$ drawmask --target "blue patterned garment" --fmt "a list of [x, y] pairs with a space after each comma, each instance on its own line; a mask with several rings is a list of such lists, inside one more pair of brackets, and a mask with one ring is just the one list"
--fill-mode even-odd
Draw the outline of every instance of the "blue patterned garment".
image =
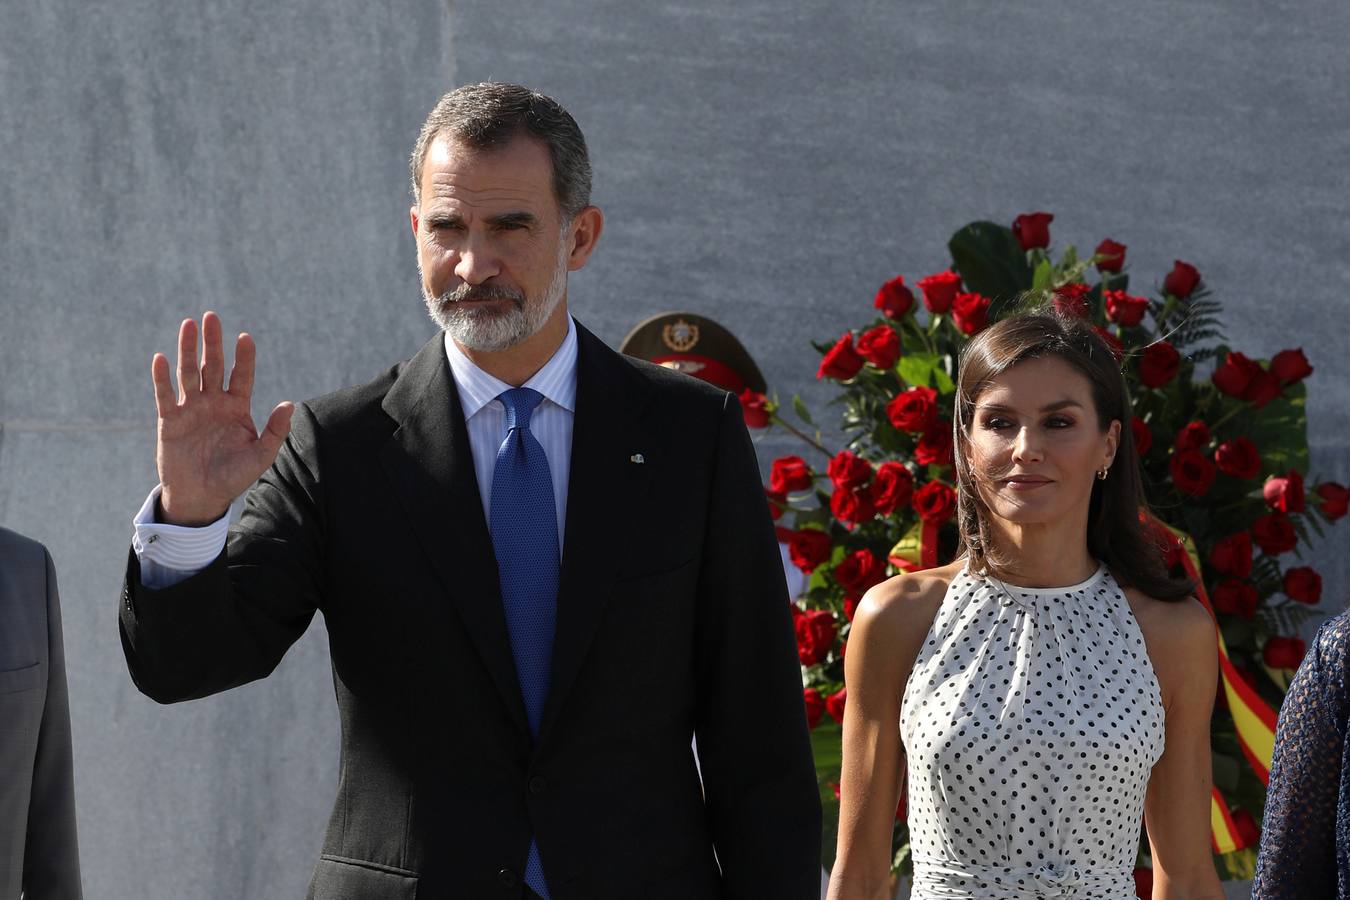
[[1347, 653], [1350, 649], [1350, 610], [1323, 624], [1293, 680], [1280, 712], [1252, 900], [1350, 900], [1350, 746], [1346, 741], [1350, 717], [1350, 697], [1347, 693]]

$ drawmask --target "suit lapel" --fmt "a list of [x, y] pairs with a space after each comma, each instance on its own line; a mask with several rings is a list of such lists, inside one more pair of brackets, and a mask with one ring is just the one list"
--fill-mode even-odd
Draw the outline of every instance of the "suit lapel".
[[653, 452], [645, 444], [641, 416], [648, 400], [649, 387], [616, 352], [578, 324], [577, 394], [572, 447], [551, 684], [539, 738], [543, 742], [574, 683], [598, 625], [625, 548], [616, 545], [615, 510], [598, 499], [606, 497], [643, 498], [646, 494], [650, 466], [633, 462], [634, 454]]
[[437, 336], [409, 361], [386, 396], [382, 407], [400, 425], [381, 450], [381, 461], [425, 551], [465, 625], [512, 718], [523, 732], [529, 729], [508, 638], [494, 554], [484, 515], [460, 399], [445, 357], [443, 337]]

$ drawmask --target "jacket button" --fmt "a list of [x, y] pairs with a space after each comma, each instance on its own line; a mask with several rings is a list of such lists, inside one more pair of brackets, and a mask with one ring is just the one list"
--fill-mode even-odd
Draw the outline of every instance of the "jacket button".
[[528, 789], [531, 794], [541, 794], [546, 790], [547, 784], [544, 777], [536, 775], [530, 778], [528, 785]]
[[498, 879], [501, 884], [507, 888], [513, 888], [517, 886], [519, 882], [518, 875], [508, 868], [502, 868], [498, 874]]

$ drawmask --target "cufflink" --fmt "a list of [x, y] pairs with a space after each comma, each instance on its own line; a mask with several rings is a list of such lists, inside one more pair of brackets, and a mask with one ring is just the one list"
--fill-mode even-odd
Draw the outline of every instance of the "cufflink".
[[638, 464], [645, 464], [645, 456], [641, 453], [636, 453], [631, 455], [629, 459], [631, 463]]

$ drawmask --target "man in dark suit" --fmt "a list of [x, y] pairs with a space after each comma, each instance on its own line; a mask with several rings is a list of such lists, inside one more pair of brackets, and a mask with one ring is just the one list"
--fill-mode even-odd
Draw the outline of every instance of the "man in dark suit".
[[[427, 308], [445, 333], [373, 382], [295, 406], [280, 403], [259, 435], [249, 413], [255, 347], [241, 334], [226, 389], [219, 319], [203, 316], [201, 364], [194, 321], [180, 329], [177, 397], [164, 355], [154, 358], [160, 482], [139, 515], [119, 618], [127, 661], [139, 689], [162, 703], [199, 697], [268, 675], [319, 610], [327, 624], [343, 737], [339, 793], [310, 890], [311, 898], [818, 898], [820, 812], [782, 573], [756, 463], [736, 396], [664, 369], [617, 355], [569, 317], [566, 274], [584, 266], [602, 233], [603, 217], [589, 201], [590, 172], [581, 131], [556, 102], [515, 85], [483, 84], [452, 91], [433, 110], [414, 149], [412, 223]], [[255, 480], [240, 520], [224, 539], [228, 504]], [[689, 745], [697, 735], [702, 783]]]
[[71, 735], [58, 591], [51, 558], [42, 544], [0, 527], [0, 896], [33, 900], [78, 900], [82, 896], [75, 819]]

